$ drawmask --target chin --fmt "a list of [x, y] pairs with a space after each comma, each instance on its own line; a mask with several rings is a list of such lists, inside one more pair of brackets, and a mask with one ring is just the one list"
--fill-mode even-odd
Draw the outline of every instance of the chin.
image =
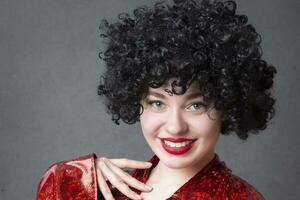
[[188, 167], [194, 164], [195, 164], [195, 160], [192, 155], [184, 156], [180, 156], [168, 154], [167, 152], [164, 152], [162, 156], [158, 155], [157, 155], [160, 159], [167, 167], [175, 169], [179, 169]]
[[165, 162], [162, 160], [163, 163], [168, 167], [174, 169], [182, 169], [190, 166], [193, 164], [190, 162], [183, 162], [185, 163], [181, 162]]

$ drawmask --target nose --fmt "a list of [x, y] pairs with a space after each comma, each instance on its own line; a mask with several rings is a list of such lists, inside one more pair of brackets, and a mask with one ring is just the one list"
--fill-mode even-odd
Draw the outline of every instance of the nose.
[[165, 127], [167, 132], [172, 135], [180, 135], [186, 133], [188, 130], [188, 125], [181, 113], [177, 110], [175, 109], [167, 116], [166, 121]]

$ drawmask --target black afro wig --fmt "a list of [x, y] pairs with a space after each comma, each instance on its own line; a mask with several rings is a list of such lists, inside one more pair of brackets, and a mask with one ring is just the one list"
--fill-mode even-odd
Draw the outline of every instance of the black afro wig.
[[[109, 23], [105, 18], [100, 23], [101, 37], [104, 41], [106, 49], [99, 53], [99, 57], [105, 62], [107, 69], [101, 77], [98, 89], [98, 95], [104, 95], [107, 112], [111, 114], [114, 122], [118, 125], [121, 118], [126, 124], [132, 124], [140, 120], [140, 109], [144, 107], [140, 102], [147, 96], [149, 87], [157, 88], [163, 85], [168, 79], [176, 77], [176, 79], [172, 84], [172, 92], [179, 95], [183, 94], [193, 81], [199, 81], [199, 89], [205, 102], [224, 113], [221, 129], [221, 134], [236, 133], [239, 138], [244, 140], [248, 138], [249, 133], [257, 134], [259, 130], [265, 130], [268, 122], [273, 118], [275, 111], [275, 100], [271, 94], [273, 83], [273, 77], [277, 73], [276, 68], [262, 59], [261, 36], [248, 21], [247, 16], [235, 13], [237, 5], [234, 1], [208, 0], [173, 0], [172, 4], [167, 4], [163, 1], [157, 2], [153, 7], [141, 6], [134, 9], [132, 18], [128, 13], [119, 13], [117, 22]], [[176, 87], [182, 88], [177, 92]]]

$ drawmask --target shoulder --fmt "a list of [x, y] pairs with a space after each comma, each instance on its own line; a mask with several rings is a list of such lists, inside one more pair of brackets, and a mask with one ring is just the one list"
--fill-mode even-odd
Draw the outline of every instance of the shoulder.
[[230, 169], [226, 166], [225, 162], [221, 162], [210, 174], [212, 177], [211, 179], [215, 182], [214, 186], [216, 190], [216, 191], [220, 191], [222, 193], [215, 195], [218, 196], [223, 196], [229, 199], [251, 200], [264, 200], [263, 196], [257, 189], [244, 179], [234, 174], [231, 169]]
[[232, 197], [236, 196], [244, 199], [257, 200], [263, 200], [265, 199], [261, 193], [252, 185], [244, 179], [234, 174], [231, 174], [232, 185], [233, 190], [231, 191], [231, 195]]
[[39, 183], [37, 193], [37, 200], [41, 200], [48, 199], [46, 200], [75, 199], [80, 199], [95, 200], [97, 197], [97, 192], [96, 169], [95, 165], [96, 155], [94, 154], [90, 154], [88, 155], [82, 156], [68, 160], [55, 163], [50, 166], [43, 175]]

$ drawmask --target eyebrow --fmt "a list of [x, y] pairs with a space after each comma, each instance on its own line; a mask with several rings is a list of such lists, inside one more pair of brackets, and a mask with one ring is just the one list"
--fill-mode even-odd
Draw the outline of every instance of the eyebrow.
[[[202, 96], [200, 92], [196, 92], [198, 93], [193, 93], [189, 94], [186, 96], [186, 100], [188, 100], [200, 97]], [[163, 99], [167, 99], [166, 96], [160, 93], [152, 91], [149, 91], [149, 95], [152, 95], [159, 98]]]

